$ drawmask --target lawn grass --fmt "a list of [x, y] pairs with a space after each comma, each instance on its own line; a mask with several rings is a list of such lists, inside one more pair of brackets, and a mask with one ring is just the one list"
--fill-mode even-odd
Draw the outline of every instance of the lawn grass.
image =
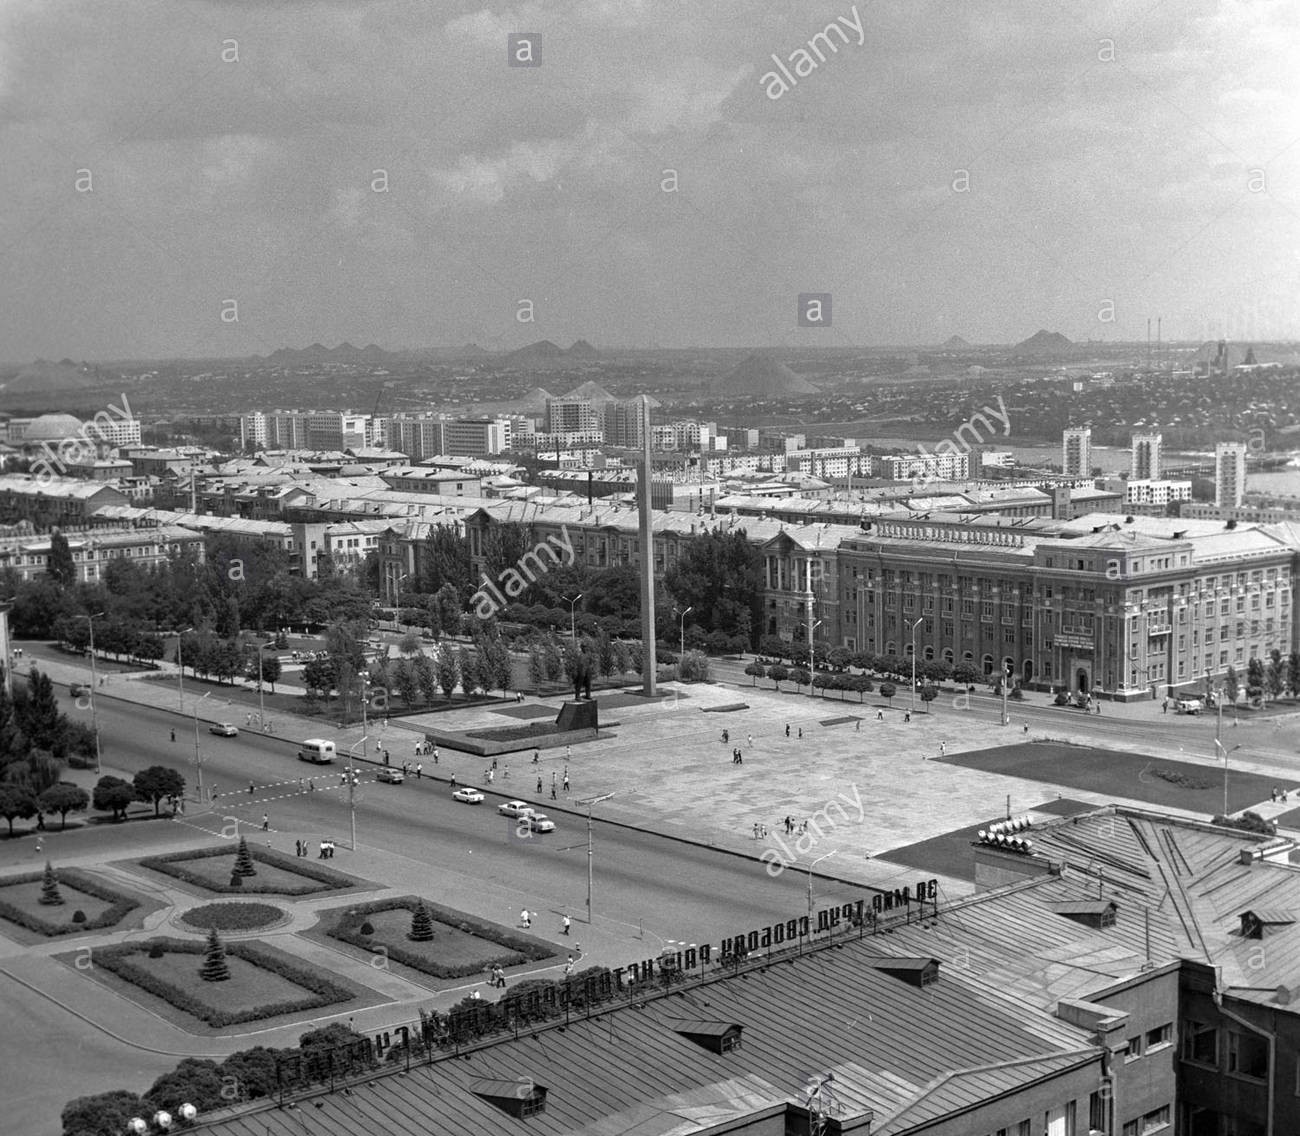
[[[1222, 811], [1222, 768], [1100, 748], [1059, 743], [1019, 743], [1008, 746], [949, 755], [940, 760], [951, 764], [1077, 790], [1091, 791], [1109, 800], [1122, 799], [1210, 814]], [[1229, 812], [1236, 812], [1267, 799], [1278, 779], [1241, 771], [1231, 771], [1229, 779]], [[1181, 774], [1181, 784], [1168, 778]]]
[[[60, 891], [66, 903], [46, 907], [38, 902], [42, 886], [43, 872], [32, 872], [0, 880], [0, 919], [13, 927], [11, 936], [25, 943], [31, 942], [30, 933], [46, 938], [101, 930], [116, 926], [142, 905], [139, 898], [111, 887], [98, 878], [76, 869], [57, 870]], [[73, 923], [73, 916], [79, 909], [87, 915], [85, 922]]]
[[162, 873], [208, 892], [233, 895], [262, 894], [302, 896], [361, 887], [365, 882], [309, 859], [299, 858], [248, 843], [248, 849], [256, 867], [257, 875], [244, 878], [241, 886], [232, 886], [230, 882], [238, 846], [232, 842], [214, 847], [144, 858], [138, 861], [139, 866]]
[[[158, 1000], [174, 1012], [167, 1017], [185, 1026], [198, 1022], [217, 1028], [316, 1009], [357, 999], [359, 990], [335, 976], [326, 977], [301, 960], [263, 944], [242, 941], [224, 943], [231, 979], [221, 982], [207, 982], [200, 977], [206, 946], [205, 942], [162, 938], [139, 942], [128, 942], [96, 950], [92, 975], [103, 981], [105, 973], [112, 977], [108, 984], [141, 1001]], [[156, 945], [164, 948], [160, 958], [149, 958], [149, 950]], [[75, 958], [67, 958], [72, 965], [80, 967]]]
[[[406, 938], [419, 897], [407, 896], [385, 899], [334, 910], [332, 919], [322, 912], [322, 928], [329, 937], [373, 953], [383, 952], [388, 959], [437, 978], [456, 978], [476, 974], [493, 965], [508, 967], [554, 957], [558, 949], [541, 939], [428, 901], [423, 901], [434, 921], [435, 939], [418, 943]], [[368, 921], [374, 928], [373, 935], [362, 935], [359, 928]]]

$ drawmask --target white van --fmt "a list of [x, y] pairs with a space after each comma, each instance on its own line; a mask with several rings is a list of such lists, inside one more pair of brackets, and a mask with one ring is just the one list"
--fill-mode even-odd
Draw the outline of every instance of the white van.
[[336, 747], [334, 741], [323, 739], [306, 739], [301, 743], [297, 759], [315, 764], [326, 764], [334, 761], [336, 754]]

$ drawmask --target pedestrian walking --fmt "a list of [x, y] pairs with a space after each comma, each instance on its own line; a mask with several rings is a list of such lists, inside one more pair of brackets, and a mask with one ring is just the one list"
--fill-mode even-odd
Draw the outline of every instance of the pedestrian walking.
[[44, 836], [37, 836], [35, 843], [35, 854], [38, 858], [43, 852], [44, 840]]
[[855, 720], [855, 732], [860, 732], [861, 719], [859, 718]]
[[498, 767], [498, 762], [496, 758], [493, 758], [491, 768], [494, 771], [496, 771]]
[[801, 726], [798, 730], [798, 739], [803, 739], [803, 729]]
[[910, 709], [909, 711], [905, 711], [905, 715], [904, 719], [905, 723], [910, 723], [911, 719]]
[[493, 783], [495, 775], [493, 770], [489, 769], [487, 772], [487, 779], [489, 786]]
[[1023, 727], [1023, 733], [1028, 734], [1030, 729], [1029, 724], [1024, 722]]
[[255, 788], [254, 784], [251, 780], [248, 788], [248, 792], [251, 796], [255, 792]]
[[322, 840], [319, 845], [318, 859], [326, 859], [326, 843]]
[[946, 742], [941, 741], [939, 745], [939, 756], [943, 758], [946, 754]]
[[567, 794], [570, 790], [570, 781], [568, 772], [566, 768], [563, 778], [563, 791]]
[[1270, 799], [1273, 803], [1277, 801], [1278, 791], [1276, 787], [1273, 787], [1270, 792]]
[[1168, 709], [1169, 701], [1166, 697], [1162, 702], [1162, 713], [1167, 713]]
[[422, 779], [422, 763], [417, 762], [415, 767], [417, 780]]
[[435, 744], [431, 747], [430, 751], [435, 767], [439, 762], [439, 747]]
[[785, 733], [785, 737], [789, 738], [790, 736], [791, 728], [789, 723], [786, 723], [784, 731]]
[[390, 756], [389, 752], [386, 748], [383, 752], [383, 762], [386, 767], [390, 765]]
[[302, 843], [300, 839], [295, 840], [295, 853], [297, 857], [301, 857]]
[[252, 714], [248, 713], [246, 716], [246, 727], [251, 725], [252, 718]]
[[509, 763], [506, 763], [503, 770], [503, 779], [509, 779], [510, 775]]
[[565, 751], [565, 760], [566, 766], [571, 759], [571, 745], [566, 744]]
[[572, 954], [568, 955], [564, 970], [564, 973], [566, 977], [572, 976], [575, 966], [574, 958]]
[[414, 750], [415, 755], [419, 756], [421, 749], [421, 745], [418, 741], [415, 745]]
[[522, 909], [519, 917], [521, 926], [526, 929], [531, 927], [530, 913], [526, 908]]
[[175, 743], [176, 739], [176, 735], [174, 727], [170, 732], [171, 742]]
[[752, 733], [747, 734], [747, 747], [752, 749], [753, 741], [753, 737]]
[[532, 761], [533, 765], [539, 764], [540, 760], [540, 749], [535, 748]]
[[264, 813], [262, 820], [262, 831], [269, 831], [269, 815]]
[[754, 839], [758, 839], [759, 835], [759, 826], [757, 822], [755, 822], [752, 827], [752, 834]]
[[550, 797], [553, 801], [557, 799], [557, 791], [556, 784], [553, 782], [551, 786], [550, 793]]
[[457, 783], [457, 779], [455, 773], [453, 772], [450, 777], [450, 786], [453, 791], [456, 789]]
[[883, 710], [878, 708], [876, 718], [877, 721], [883, 721]]
[[570, 934], [571, 924], [571, 919], [567, 914], [562, 917], [561, 930], [561, 934], [567, 936]]
[[743, 751], [737, 750], [737, 764], [743, 764]]
[[409, 762], [403, 762], [402, 773], [404, 777], [409, 775]]
[[537, 778], [536, 793], [539, 795], [541, 795], [543, 791], [543, 782], [542, 778], [539, 773]]

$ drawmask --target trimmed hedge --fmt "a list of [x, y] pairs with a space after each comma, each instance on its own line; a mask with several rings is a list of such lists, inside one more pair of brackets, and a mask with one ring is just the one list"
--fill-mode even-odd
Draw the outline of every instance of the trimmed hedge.
[[215, 1028], [318, 1008], [355, 999], [356, 993], [313, 972], [288, 961], [285, 957], [249, 942], [238, 942], [225, 945], [226, 954], [267, 970], [312, 992], [303, 998], [244, 1010], [226, 1011], [207, 1006], [184, 990], [162, 979], [131, 961], [131, 956], [146, 952], [153, 946], [161, 943], [167, 953], [203, 955], [208, 948], [204, 942], [162, 939], [139, 943], [125, 943], [96, 951], [95, 962], [122, 978]]
[[235, 857], [235, 845], [222, 845], [212, 848], [174, 853], [144, 858], [139, 861], [140, 866], [163, 873], [209, 891], [222, 894], [257, 893], [291, 896], [304, 896], [327, 890], [356, 887], [356, 881], [347, 875], [274, 850], [248, 846], [252, 859], [299, 875], [316, 882], [299, 886], [290, 885], [278, 888], [260, 884], [257, 877], [249, 877], [239, 886], [217, 883], [184, 867], [186, 861], [222, 856]]
[[[126, 896], [76, 869], [61, 869], [60, 881], [70, 887], [111, 903], [111, 906], [94, 919], [86, 919], [82, 922], [74, 922], [58, 923], [46, 920], [0, 899], [0, 917], [26, 929], [51, 937], [112, 927], [133, 910], [141, 905], [141, 901]], [[43, 871], [5, 878], [0, 888], [0, 897], [4, 886], [41, 881], [44, 877]]]
[[181, 915], [181, 920], [191, 926], [206, 929], [215, 928], [221, 931], [233, 931], [252, 930], [268, 926], [285, 916], [285, 911], [278, 907], [266, 904], [225, 902], [208, 904], [190, 910]]
[[[342, 911], [326, 932], [331, 937], [371, 952], [381, 945], [390, 959], [437, 978], [456, 978], [481, 973], [485, 968], [497, 965], [505, 967], [517, 964], [521, 955], [530, 962], [556, 957], [557, 949], [550, 944], [530, 936], [521, 935], [501, 926], [414, 896], [407, 896], [373, 901]], [[366, 917], [380, 911], [403, 909], [413, 912], [422, 902], [434, 920], [503, 947], [511, 953], [457, 965], [445, 965], [396, 943], [376, 943], [373, 937], [362, 935], [359, 930]]]

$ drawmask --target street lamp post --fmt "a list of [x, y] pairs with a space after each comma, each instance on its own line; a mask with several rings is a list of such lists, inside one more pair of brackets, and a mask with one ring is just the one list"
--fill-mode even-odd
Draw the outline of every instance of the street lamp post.
[[[680, 656], [684, 658], [685, 652], [684, 636], [685, 628], [685, 617], [693, 611], [693, 606], [689, 606], [684, 611], [680, 612]], [[677, 609], [674, 609], [675, 614]]]
[[198, 799], [201, 803], [203, 799], [202, 764], [197, 712], [201, 702], [209, 697], [210, 692], [203, 694], [201, 698], [196, 699], [193, 709], [193, 720], [197, 792]]
[[593, 805], [612, 798], [615, 794], [611, 793], [576, 802], [581, 805], [585, 804], [587, 808], [587, 861], [588, 865], [586, 906], [587, 910], [587, 921], [590, 927], [592, 923], [593, 871], [593, 860], [594, 856], [592, 810]]
[[911, 684], [909, 708], [909, 712], [914, 712], [915, 708], [916, 678], [916, 658], [917, 654], [916, 643], [916, 629], [923, 621], [924, 617], [919, 617], [914, 621], [910, 622], [911, 646]]
[[257, 643], [259, 710], [259, 719], [263, 732], [266, 732], [267, 725], [265, 716], [263, 670], [263, 642], [259, 639]]
[[575, 605], [582, 597], [584, 593], [580, 593], [570, 600], [568, 597], [561, 597], [564, 601], [569, 603], [571, 612], [571, 640], [576, 643], [576, 626]]
[[178, 681], [178, 700], [179, 708], [183, 713], [183, 666], [182, 643], [184, 634], [191, 632], [194, 628], [190, 627], [177, 632], [177, 651]]
[[400, 586], [403, 581], [409, 579], [410, 573], [403, 573], [395, 577], [394, 582], [394, 590], [395, 622], [399, 634], [403, 633], [402, 609], [400, 599]]
[[818, 863], [836, 854], [836, 850], [832, 850], [811, 862], [807, 870], [807, 910], [809, 922], [809, 932], [810, 938], [812, 933], [813, 895], [813, 870]]
[[101, 774], [101, 747], [99, 730], [97, 725], [96, 696], [97, 683], [96, 654], [94, 640], [93, 619], [105, 615], [102, 612], [84, 615], [88, 619], [91, 678], [90, 697], [90, 706], [92, 717], [92, 728], [95, 740], [96, 776]]
[[348, 800], [350, 820], [351, 847], [354, 853], [357, 849], [356, 817], [355, 804], [355, 791], [357, 778], [353, 765], [353, 752], [358, 744], [365, 745], [368, 736], [364, 735], [360, 740], [348, 748], [348, 756], [347, 778], [348, 784]]
[[808, 630], [809, 644], [809, 697], [812, 698], [815, 694], [815, 689], [812, 680], [815, 675], [815, 630], [822, 625], [823, 621], [818, 620], [811, 623]]

